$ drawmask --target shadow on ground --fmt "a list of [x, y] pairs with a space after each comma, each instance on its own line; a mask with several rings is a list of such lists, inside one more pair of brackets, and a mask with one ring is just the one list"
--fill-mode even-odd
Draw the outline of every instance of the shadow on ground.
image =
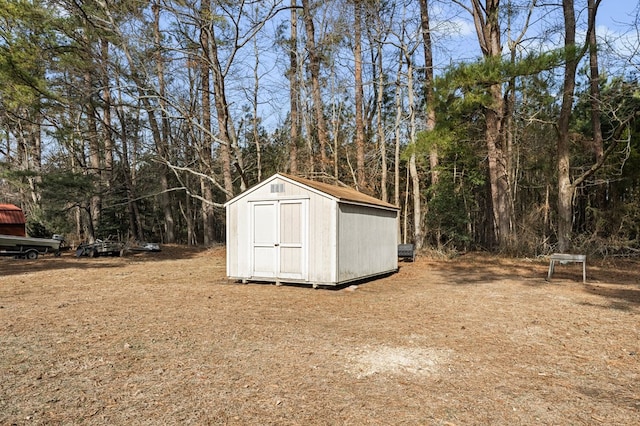
[[481, 253], [474, 253], [443, 261], [433, 260], [423, 261], [426, 267], [436, 268], [447, 277], [447, 285], [459, 286], [464, 285], [480, 285], [493, 283], [504, 280], [513, 280], [521, 282], [525, 285], [537, 286], [546, 285], [580, 285], [585, 293], [610, 299], [609, 307], [622, 310], [630, 309], [634, 305], [640, 305], [640, 263], [634, 259], [617, 260], [595, 259], [587, 262], [587, 282], [583, 284], [582, 279], [582, 265], [578, 263], [569, 263], [561, 265], [557, 265], [551, 280], [547, 281], [549, 262], [545, 259], [523, 259], [498, 257]]
[[0, 257], [0, 276], [15, 275], [39, 271], [45, 271], [58, 272], [67, 269], [93, 269], [97, 268], [108, 269], [117, 268], [129, 263], [149, 262], [150, 263], [171, 260], [182, 260], [205, 255], [209, 249], [204, 247], [195, 247], [172, 245], [162, 246], [161, 252], [130, 252], [121, 257], [113, 256], [100, 256], [96, 258], [84, 257], [75, 257], [75, 251], [67, 251], [58, 256], [48, 255], [42, 256], [35, 260], [17, 259], [10, 257]]

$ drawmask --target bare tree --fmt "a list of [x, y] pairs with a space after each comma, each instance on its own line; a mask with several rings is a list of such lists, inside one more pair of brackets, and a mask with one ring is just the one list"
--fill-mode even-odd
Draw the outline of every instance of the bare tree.
[[420, 178], [418, 173], [417, 164], [416, 131], [416, 107], [414, 91], [414, 68], [412, 58], [412, 52], [405, 50], [403, 52], [407, 67], [407, 85], [409, 118], [409, 141], [411, 148], [411, 152], [409, 162], [409, 173], [411, 177], [412, 185], [413, 217], [413, 238], [416, 250], [420, 250], [422, 248], [424, 236], [422, 228], [422, 208], [420, 188]]
[[[212, 174], [212, 148], [213, 142], [211, 120], [211, 106], [210, 75], [213, 67], [213, 74], [219, 73], [219, 63], [217, 59], [217, 49], [213, 31], [213, 20], [211, 15], [210, 0], [202, 0], [201, 5], [201, 19], [200, 38], [203, 54], [200, 70], [202, 102], [202, 142], [200, 148], [200, 159], [201, 171], [206, 175], [200, 177], [200, 182], [202, 197], [206, 200], [213, 200], [213, 190], [210, 180], [206, 176]], [[228, 128], [222, 118], [224, 128], [220, 131], [223, 142], [221, 151], [222, 155], [224, 181], [226, 190], [232, 194], [233, 190], [229, 153], [228, 149], [229, 145]], [[213, 207], [210, 203], [203, 202], [201, 206], [202, 210], [203, 236], [205, 246], [213, 243], [215, 239], [214, 231], [215, 221]], [[214, 91], [216, 95], [216, 109], [221, 101], [226, 103], [226, 100], [217, 101], [217, 95], [224, 96], [224, 90], [218, 87], [220, 77], [214, 79]], [[218, 110], [219, 124], [220, 126], [220, 116], [227, 112], [223, 110]]]
[[101, 157], [101, 147], [97, 124], [98, 114], [94, 97], [94, 89], [93, 70], [86, 68], [84, 75], [85, 90], [87, 94], [86, 103], [87, 134], [89, 153], [89, 164], [88, 173], [94, 177], [94, 190], [91, 199], [89, 212], [90, 216], [90, 226], [87, 230], [89, 240], [93, 241], [96, 237], [95, 233], [99, 225], [102, 208], [102, 199], [100, 187], [101, 183], [101, 172], [102, 168]]
[[[611, 143], [607, 150], [602, 151], [602, 136], [599, 117], [593, 124], [594, 128], [594, 145], [596, 149], [596, 159], [593, 165], [583, 173], [572, 180], [570, 158], [570, 120], [572, 113], [576, 74], [579, 63], [586, 50], [590, 50], [590, 60], [591, 84], [598, 84], [597, 51], [592, 42], [596, 40], [595, 33], [595, 20], [600, 0], [588, 0], [588, 14], [587, 33], [583, 47], [577, 45], [576, 38], [576, 23], [575, 8], [573, 0], [563, 0], [562, 7], [564, 19], [564, 45], [566, 54], [561, 109], [557, 124], [558, 217], [558, 250], [564, 253], [571, 248], [572, 232], [573, 199], [576, 188], [602, 166], [607, 156], [615, 146], [615, 142]], [[592, 103], [592, 115], [599, 112], [599, 90], [591, 87]]]
[[389, 178], [387, 144], [385, 127], [384, 106], [385, 87], [386, 89], [384, 62], [386, 37], [389, 35], [391, 23], [387, 20], [393, 20], [388, 16], [384, 16], [381, 6], [381, 2], [376, 1], [370, 4], [369, 11], [367, 15], [367, 25], [369, 42], [371, 46], [371, 51], [372, 81], [374, 82], [375, 102], [375, 135], [380, 157], [380, 196], [383, 201], [389, 202], [388, 183]]
[[[400, 206], [400, 162], [401, 140], [401, 123], [403, 115], [402, 80], [402, 70], [404, 61], [402, 59], [402, 53], [400, 51], [399, 53], [398, 67], [395, 81], [395, 112], [396, 110], [394, 125], [394, 203], [396, 206]], [[405, 201], [404, 225], [402, 228], [399, 221], [398, 226], [398, 233], [401, 238], [399, 239], [405, 243], [407, 240], [407, 230], [406, 221], [407, 216], [406, 212], [407, 204]]]
[[314, 19], [309, 0], [302, 0], [303, 14], [306, 36], [306, 49], [308, 56], [308, 67], [310, 75], [312, 91], [313, 104], [315, 115], [317, 137], [318, 137], [320, 156], [320, 165], [321, 171], [325, 171], [328, 165], [327, 149], [329, 142], [327, 127], [324, 115], [324, 106], [320, 84], [320, 66], [321, 60], [315, 38], [315, 28], [313, 20]]
[[[492, 210], [492, 218], [494, 237], [500, 248], [507, 249], [514, 243], [513, 226], [513, 213], [508, 166], [508, 155], [505, 145], [503, 122], [505, 114], [505, 105], [501, 82], [494, 82], [488, 87], [489, 103], [484, 107], [485, 121], [485, 136], [486, 140]], [[461, 0], [453, 0], [470, 13], [473, 19], [480, 48], [485, 59], [489, 61], [499, 61], [502, 54], [500, 19], [500, 0], [485, 0], [484, 5], [478, 0], [471, 0], [471, 5], [464, 4]]]
[[298, 37], [297, 33], [298, 13], [295, 7], [297, 4], [297, 0], [291, 0], [290, 23], [289, 58], [289, 68], [288, 72], [290, 96], [290, 137], [289, 160], [290, 173], [298, 175], [298, 153], [300, 125], [299, 120], [300, 80], [298, 70]]
[[600, 0], [588, 0], [588, 22], [595, 27], [589, 33], [588, 39], [589, 53], [589, 81], [591, 100], [591, 118], [595, 159], [596, 163], [600, 161], [604, 155], [602, 127], [600, 118], [602, 111], [600, 103], [601, 99], [600, 92], [600, 75], [598, 61], [598, 49], [595, 22], [597, 10]]
[[364, 92], [363, 94], [362, 65], [362, 17], [363, 9], [361, 0], [354, 0], [353, 4], [354, 18], [354, 50], [355, 98], [355, 124], [356, 136], [355, 140], [356, 148], [356, 162], [357, 188], [361, 191], [365, 189], [366, 184], [365, 167], [365, 139], [363, 102]]
[[[158, 81], [158, 87], [161, 129], [160, 136], [157, 141], [159, 144], [157, 147], [158, 153], [162, 158], [169, 159], [169, 138], [170, 126], [167, 114], [167, 94], [164, 67], [165, 61], [163, 55], [160, 30], [160, 5], [158, 0], [152, 4], [152, 10], [154, 17], [153, 32], [154, 30], [154, 40], [156, 52], [156, 70]], [[168, 193], [169, 187], [168, 175], [169, 171], [165, 164], [160, 164], [159, 179], [161, 191], [159, 199], [164, 219], [164, 240], [167, 244], [176, 242], [175, 229], [175, 222], [173, 212], [171, 208], [171, 201]]]
[[[126, 190], [127, 199], [126, 203], [129, 222], [129, 229], [133, 237], [140, 240], [144, 240], [144, 233], [142, 225], [142, 218], [136, 197], [136, 178], [137, 164], [135, 163], [136, 155], [130, 156], [130, 151], [134, 153], [137, 152], [136, 142], [137, 138], [130, 134], [128, 124], [129, 118], [125, 108], [126, 104], [123, 99], [122, 88], [118, 88], [118, 101], [115, 109], [116, 115], [120, 124], [120, 149], [116, 151], [119, 153], [122, 173]], [[134, 135], [138, 133], [137, 128], [132, 131]], [[136, 109], [137, 114], [140, 115], [140, 109]], [[141, 120], [132, 120], [136, 123]], [[130, 141], [134, 146], [130, 147]]]
[[[430, 131], [434, 129], [436, 125], [436, 115], [435, 104], [434, 81], [433, 56], [429, 12], [429, 4], [428, 0], [419, 0], [420, 5], [421, 23], [425, 64], [425, 74], [424, 87], [426, 107], [426, 131]], [[437, 185], [439, 178], [438, 165], [439, 161], [438, 156], [438, 148], [436, 144], [431, 144], [429, 156], [431, 179], [431, 185]]]

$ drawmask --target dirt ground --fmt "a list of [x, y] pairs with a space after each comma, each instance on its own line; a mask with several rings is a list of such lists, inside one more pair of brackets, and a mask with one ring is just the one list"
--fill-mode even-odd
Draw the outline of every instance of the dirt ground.
[[559, 265], [551, 282], [545, 282], [548, 259], [509, 259], [473, 253], [452, 259], [418, 258], [415, 263], [401, 263], [399, 273], [338, 290], [239, 283], [226, 280], [224, 248], [196, 249], [170, 246], [161, 251], [118, 258], [76, 258], [69, 252], [58, 258], [47, 256], [34, 261], [0, 258], [0, 425], [64, 424], [125, 425], [191, 424], [268, 425], [482, 425], [639, 424], [640, 408], [640, 261], [589, 260], [587, 284], [583, 284], [580, 264]]

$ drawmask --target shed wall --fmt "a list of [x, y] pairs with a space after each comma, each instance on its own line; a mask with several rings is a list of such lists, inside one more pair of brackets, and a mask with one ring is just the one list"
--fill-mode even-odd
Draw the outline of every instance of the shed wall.
[[[272, 200], [308, 199], [309, 220], [307, 244], [308, 275], [307, 282], [317, 284], [330, 284], [335, 282], [337, 274], [336, 249], [336, 202], [331, 198], [310, 190], [305, 187], [277, 178], [260, 185], [226, 206], [227, 222], [227, 275], [232, 278], [241, 279], [261, 278], [252, 276], [252, 269], [250, 253], [252, 249], [251, 232], [251, 202]], [[272, 185], [282, 184], [281, 192], [271, 192]]]
[[313, 194], [310, 200], [309, 237], [309, 282], [317, 284], [333, 284], [337, 282], [337, 233], [336, 228], [337, 204], [335, 200], [315, 194]]
[[26, 230], [24, 224], [0, 224], [0, 234], [6, 235], [17, 236], [26, 236]]
[[16, 236], [26, 236], [26, 231], [25, 224], [26, 220], [23, 211], [17, 206], [10, 204], [0, 204], [0, 234]]
[[240, 236], [239, 223], [238, 202], [226, 205], [226, 266], [227, 276], [236, 278], [240, 278], [239, 271]]
[[340, 203], [338, 209], [338, 282], [341, 283], [397, 270], [397, 211], [378, 209], [365, 206], [346, 204]]

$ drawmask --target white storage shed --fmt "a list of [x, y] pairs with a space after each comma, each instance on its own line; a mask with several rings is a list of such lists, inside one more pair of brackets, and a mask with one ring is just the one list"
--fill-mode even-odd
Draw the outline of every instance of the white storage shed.
[[351, 189], [284, 174], [276, 174], [225, 203], [226, 214], [227, 277], [245, 282], [254, 281], [304, 283], [314, 285], [338, 285], [398, 270], [397, 245], [397, 231], [398, 207]]

